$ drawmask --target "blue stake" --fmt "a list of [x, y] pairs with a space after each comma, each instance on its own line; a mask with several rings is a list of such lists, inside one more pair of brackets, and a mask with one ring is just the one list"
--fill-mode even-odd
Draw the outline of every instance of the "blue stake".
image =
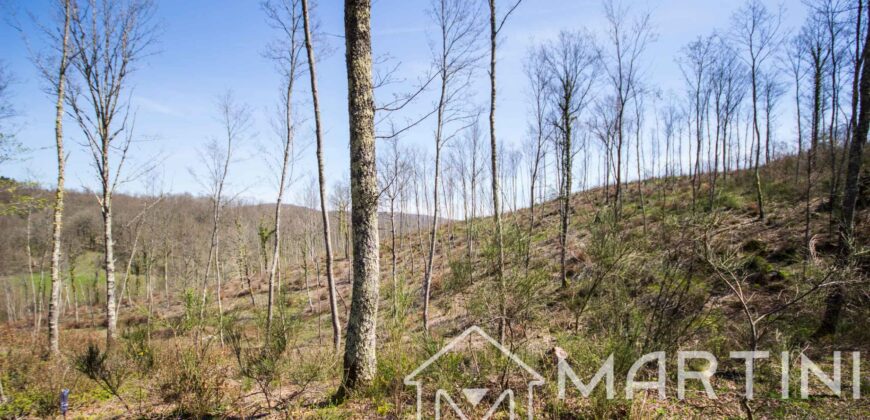
[[67, 389], [62, 389], [60, 395], [60, 411], [65, 419], [68, 409], [69, 403], [69, 395], [70, 391]]

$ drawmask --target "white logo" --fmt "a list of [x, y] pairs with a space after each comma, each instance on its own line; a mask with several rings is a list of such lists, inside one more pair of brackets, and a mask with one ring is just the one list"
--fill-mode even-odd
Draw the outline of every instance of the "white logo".
[[[422, 419], [423, 407], [423, 380], [417, 377], [445, 354], [452, 351], [456, 346], [471, 335], [475, 334], [494, 347], [513, 363], [524, 371], [531, 379], [526, 382], [528, 419], [533, 419], [533, 409], [534, 387], [543, 385], [545, 381], [541, 375], [524, 363], [521, 359], [511, 352], [500, 343], [492, 338], [477, 326], [472, 326], [464, 331], [422, 364], [410, 374], [404, 378], [404, 384], [411, 386], [416, 386], [417, 400], [417, 419]], [[468, 420], [468, 418], [457, 405], [455, 401], [445, 389], [438, 389], [431, 397], [434, 403], [435, 419], [440, 420], [441, 416], [441, 406], [444, 401], [460, 419]], [[489, 419], [507, 400], [510, 418], [515, 419], [514, 389], [503, 389], [491, 407], [482, 418], [484, 420]], [[472, 407], [476, 407], [491, 390], [487, 388], [462, 388], [462, 394]]]

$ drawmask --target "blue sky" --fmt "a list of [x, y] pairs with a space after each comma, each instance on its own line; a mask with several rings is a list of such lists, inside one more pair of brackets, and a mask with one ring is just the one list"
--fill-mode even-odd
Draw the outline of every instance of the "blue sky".
[[[276, 136], [271, 124], [280, 93], [280, 79], [272, 62], [262, 56], [266, 45], [276, 35], [267, 24], [257, 0], [156, 0], [158, 21], [162, 29], [154, 54], [141, 62], [131, 79], [132, 103], [137, 112], [137, 132], [144, 141], [137, 145], [136, 159], [161, 155], [165, 189], [172, 192], [204, 193], [189, 171], [198, 167], [198, 152], [210, 136], [220, 135], [215, 108], [216, 97], [229, 89], [253, 109], [255, 127], [231, 169], [232, 190], [253, 201], [274, 201], [275, 187], [260, 145], [274, 144]], [[505, 27], [499, 51], [499, 109], [498, 132], [502, 142], [519, 145], [525, 132], [527, 112], [522, 58], [531, 44], [554, 37], [560, 30], [586, 27], [601, 39], [604, 22], [601, 3], [597, 0], [524, 0]], [[21, 36], [7, 24], [0, 24], [0, 58], [15, 77], [12, 100], [20, 115], [15, 122], [18, 139], [31, 150], [23, 160], [0, 166], [0, 175], [34, 180], [50, 186], [55, 175], [53, 124], [53, 100], [43, 92]], [[682, 91], [682, 78], [674, 59], [684, 44], [717, 28], [727, 28], [731, 14], [743, 1], [675, 0], [625, 0], [632, 10], [650, 10], [659, 39], [648, 48], [645, 57], [650, 83], [664, 90]], [[319, 83], [326, 140], [326, 172], [330, 185], [348, 172], [346, 87], [344, 58], [342, 0], [321, 0], [315, 12], [333, 52], [318, 62]], [[373, 44], [376, 55], [387, 54], [401, 62], [400, 76], [413, 81], [429, 64], [428, 32], [433, 28], [425, 11], [429, 4], [426, 0], [373, 0]], [[73, 188], [94, 187], [94, 173], [75, 123], [67, 118], [65, 125], [70, 144], [68, 185]], [[433, 151], [432, 124], [421, 125], [400, 140]], [[785, 1], [784, 29], [797, 27], [803, 19], [805, 9], [798, 0]], [[294, 188], [298, 190], [314, 172], [314, 147], [308, 146], [295, 172], [303, 178]], [[476, 104], [487, 106], [488, 83], [484, 69], [478, 70], [473, 88]], [[38, 16], [45, 16], [49, 0], [18, 0], [8, 5], [15, 9], [31, 10]], [[309, 115], [308, 91], [302, 88], [295, 94], [304, 116]], [[298, 141], [311, 144], [314, 135], [310, 122], [299, 129]], [[123, 185], [123, 192], [143, 192], [145, 184], [142, 180]], [[433, 101], [431, 94], [423, 99], [419, 109]], [[778, 3], [769, 0], [768, 5], [775, 8]], [[791, 133], [784, 118], [785, 133]]]

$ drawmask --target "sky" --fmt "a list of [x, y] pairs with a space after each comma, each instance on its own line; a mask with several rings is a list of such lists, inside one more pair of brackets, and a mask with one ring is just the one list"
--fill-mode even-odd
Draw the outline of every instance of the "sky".
[[[208, 140], [221, 134], [216, 105], [218, 96], [231, 89], [237, 99], [251, 107], [254, 126], [240, 146], [229, 172], [230, 191], [252, 202], [274, 202], [277, 188], [270, 162], [280, 141], [273, 126], [281, 91], [281, 80], [274, 63], [263, 55], [268, 43], [278, 36], [267, 23], [258, 0], [155, 0], [159, 31], [153, 53], [141, 61], [130, 78], [130, 102], [136, 113], [136, 138], [133, 165], [157, 159], [161, 190], [173, 193], [205, 194], [205, 189], [191, 173], [202, 173], [200, 153]], [[56, 176], [54, 141], [54, 100], [45, 91], [26, 48], [25, 37], [34, 49], [40, 48], [35, 28], [22, 11], [29, 11], [39, 19], [47, 19], [51, 0], [8, 0], [3, 12], [8, 18], [15, 9], [25, 33], [24, 37], [7, 22], [0, 23], [0, 58], [14, 78], [11, 101], [19, 115], [13, 122], [17, 139], [29, 150], [20, 160], [0, 166], [0, 175], [52, 185]], [[504, 27], [499, 46], [497, 133], [502, 144], [518, 147], [525, 135], [528, 115], [526, 80], [522, 68], [523, 57], [532, 45], [555, 37], [559, 31], [586, 28], [602, 41], [605, 21], [600, 0], [524, 0]], [[683, 78], [674, 59], [685, 44], [716, 29], [727, 30], [732, 13], [743, 3], [737, 0], [623, 0], [633, 14], [650, 10], [657, 39], [642, 56], [649, 83], [664, 92], [683, 93]], [[324, 35], [316, 49], [331, 51], [318, 59], [318, 83], [325, 137], [325, 171], [329, 185], [347, 177], [349, 165], [346, 84], [343, 33], [343, 1], [320, 0], [313, 13]], [[408, 83], [393, 88], [406, 89], [426, 71], [431, 61], [430, 42], [433, 26], [427, 12], [429, 0], [374, 0], [371, 14], [374, 56], [389, 56], [391, 65], [399, 64], [397, 76]], [[288, 196], [299, 203], [302, 189], [316, 175], [309, 93], [304, 87], [295, 92], [301, 122], [296, 138], [301, 156], [294, 169], [295, 181]], [[96, 188], [97, 182], [84, 139], [73, 120], [65, 118], [69, 152], [67, 186], [74, 189]], [[429, 120], [402, 136], [400, 143], [434, 151], [433, 123]], [[798, 27], [806, 14], [800, 0], [788, 0], [784, 2], [766, 1], [769, 8], [784, 7], [783, 29]], [[488, 107], [488, 77], [483, 66], [477, 72], [468, 98], [478, 106]], [[144, 193], [155, 183], [149, 177], [132, 180], [118, 187], [121, 192]], [[404, 111], [409, 119], [434, 102], [434, 92], [428, 92], [416, 105]], [[308, 86], [306, 72], [300, 85]], [[385, 92], [375, 98], [389, 99]]]

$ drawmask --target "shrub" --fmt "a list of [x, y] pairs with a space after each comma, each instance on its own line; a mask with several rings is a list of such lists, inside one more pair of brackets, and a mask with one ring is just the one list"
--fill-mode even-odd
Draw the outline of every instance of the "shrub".
[[279, 328], [275, 328], [269, 333], [269, 338], [262, 346], [252, 346], [239, 329], [231, 328], [228, 335], [230, 345], [238, 365], [240, 375], [255, 382], [266, 399], [267, 404], [270, 408], [273, 402], [272, 395], [272, 383], [278, 378], [280, 363], [286, 351], [288, 339], [286, 332], [279, 324]]
[[444, 285], [444, 292], [459, 291], [464, 289], [471, 284], [473, 272], [473, 264], [465, 257], [458, 259], [453, 259], [449, 261], [449, 265], [450, 273]]
[[141, 373], [148, 373], [153, 369], [155, 360], [154, 351], [150, 342], [148, 327], [138, 326], [126, 329], [122, 335], [126, 357], [133, 362]]
[[222, 367], [220, 361], [214, 352], [210, 350], [209, 342], [205, 342], [193, 347], [176, 348], [171, 356], [166, 359], [164, 370], [159, 388], [159, 392], [164, 402], [174, 404], [178, 415], [201, 418], [213, 415], [219, 415], [223, 410], [226, 376], [226, 369]]
[[95, 343], [89, 343], [85, 351], [75, 356], [74, 365], [77, 370], [95, 382], [102, 388], [117, 398], [125, 407], [130, 412], [130, 407], [123, 398], [120, 391], [122, 386], [131, 373], [131, 369], [124, 359], [113, 353], [107, 349], [104, 353]]

